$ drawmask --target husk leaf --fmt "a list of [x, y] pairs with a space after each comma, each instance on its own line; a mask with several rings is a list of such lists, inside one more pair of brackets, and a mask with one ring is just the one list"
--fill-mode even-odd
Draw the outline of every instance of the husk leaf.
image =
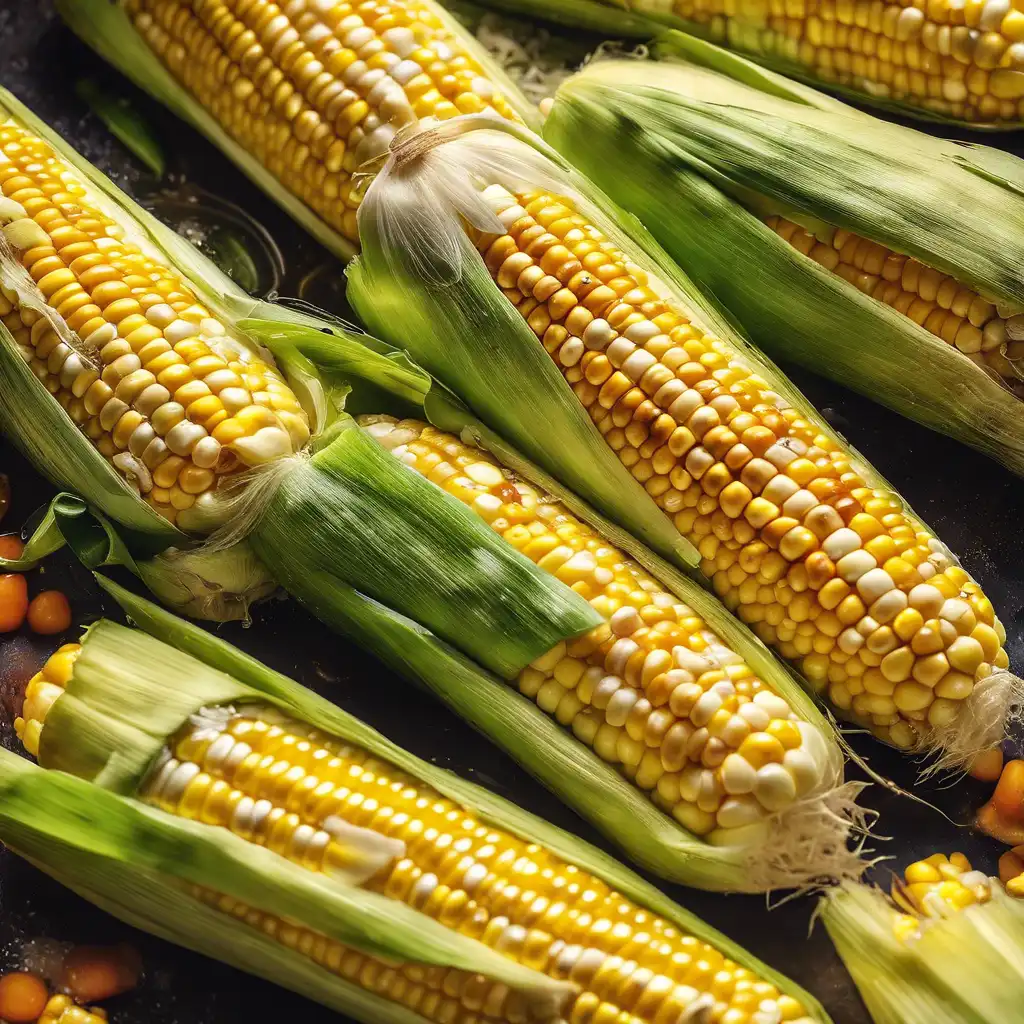
[[[1024, 229], [1024, 194], [978, 175], [979, 163], [993, 173], [984, 151], [935, 139], [858, 114], [837, 112], [834, 100], [821, 109], [748, 85], [734, 77], [750, 65], [708, 47], [718, 64], [715, 70], [667, 62], [599, 61], [563, 85], [545, 128], [547, 139], [648, 224], [669, 253], [773, 356], [800, 363], [856, 389], [923, 424], [977, 447], [1019, 474], [1024, 472], [1024, 420], [1019, 399], [984, 369], [901, 313], [875, 300], [788, 245], [761, 221], [759, 215], [777, 211], [810, 227], [817, 223], [838, 225], [907, 252], [1013, 306], [1024, 299], [1019, 233]], [[1007, 210], [999, 226], [964, 212], [986, 208]], [[963, 194], [987, 196], [985, 204], [964, 206]], [[615, 172], [616, 160], [628, 162], [629, 176]], [[1017, 165], [1003, 169], [1024, 175]]]
[[[343, 260], [349, 260], [356, 252], [355, 246], [282, 185], [279, 180], [225, 131], [219, 123], [163, 65], [157, 56], [135, 29], [129, 17], [119, 4], [110, 0], [57, 0], [57, 9], [64, 21], [85, 43], [139, 86], [204, 135], [245, 173], [261, 189], [326, 248]], [[460, 44], [483, 68], [486, 76], [498, 88], [526, 124], [539, 130], [541, 116], [478, 42], [447, 12], [429, 0], [423, 0], [433, 13], [459, 38]]]
[[820, 917], [877, 1024], [904, 1024], [920, 1022], [939, 1024], [1001, 1024], [1020, 1018], [1020, 992], [1024, 981], [1024, 904], [1007, 896], [998, 884], [993, 884], [993, 899], [988, 903], [971, 905], [944, 919], [923, 921], [921, 937], [903, 943], [893, 935], [894, 907], [879, 890], [863, 885], [847, 885], [832, 892], [822, 901]]

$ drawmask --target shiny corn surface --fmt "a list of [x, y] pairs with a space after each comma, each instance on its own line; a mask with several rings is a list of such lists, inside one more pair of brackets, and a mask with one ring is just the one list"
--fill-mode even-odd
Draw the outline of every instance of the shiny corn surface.
[[61, 647], [47, 660], [42, 669], [31, 678], [26, 688], [21, 715], [15, 718], [15, 728], [18, 738], [31, 755], [38, 756], [41, 731], [47, 715], [54, 702], [61, 696], [73, 675], [75, 663], [81, 652], [81, 644], [71, 643]]
[[[804, 1018], [802, 1007], [707, 946], [633, 904], [595, 878], [536, 846], [491, 828], [409, 776], [351, 746], [336, 742], [296, 722], [234, 715], [218, 726], [189, 726], [171, 743], [170, 757], [149, 784], [144, 797], [168, 811], [227, 828], [312, 870], [330, 870], [331, 846], [321, 839], [342, 820], [349, 827], [385, 835], [404, 851], [366, 883], [372, 889], [399, 900], [537, 970], [578, 983], [582, 990], [564, 1016], [570, 1022], [722, 1021], [731, 1024], [769, 1024]], [[222, 900], [216, 904], [355, 982], [406, 1004], [433, 1021], [524, 1021], [524, 1007], [507, 988], [466, 972], [381, 963], [314, 934]]]
[[825, 747], [818, 730], [799, 718], [691, 608], [667, 591], [640, 566], [553, 500], [505, 470], [490, 456], [420, 421], [366, 416], [359, 423], [410, 467], [473, 509], [519, 551], [588, 600], [606, 619], [605, 624], [583, 637], [560, 644], [523, 671], [516, 682], [520, 690], [622, 772], [689, 830], [723, 844], [740, 842], [745, 830], [804, 796], [830, 785]]
[[106, 1024], [107, 1018], [106, 1013], [98, 1008], [87, 1009], [77, 1005], [67, 995], [54, 995], [48, 1002], [37, 1024]]
[[992, 880], [982, 872], [973, 870], [969, 861], [962, 853], [954, 853], [948, 857], [943, 854], [935, 854], [911, 865], [905, 870], [903, 879], [893, 883], [892, 898], [906, 913], [897, 916], [894, 925], [895, 935], [905, 941], [919, 936], [922, 919], [940, 919], [950, 917], [966, 907], [987, 902], [992, 898]]
[[729, 344], [700, 330], [665, 296], [668, 291], [621, 252], [563, 198], [540, 193], [514, 195], [497, 185], [482, 191], [508, 233], [500, 236], [474, 234], [475, 242], [495, 282], [523, 316], [623, 464], [701, 553], [701, 568], [725, 603], [798, 669], [839, 710], [897, 747], [912, 748], [929, 730], [952, 725], [977, 682], [1008, 664], [1004, 631], [985, 595], [940, 542], [906, 512], [898, 494], [869, 486], [849, 454], [752, 371]]
[[1014, 0], [766, 0], [747, 5], [731, 0], [668, 0], [675, 15], [701, 25], [711, 39], [758, 56], [790, 62], [821, 82], [863, 91], [880, 99], [904, 103], [935, 115], [980, 122], [1019, 122], [1024, 120], [1024, 4]]
[[44, 142], [12, 122], [0, 123], [0, 218], [8, 263], [0, 266], [0, 316], [34, 373], [113, 467], [157, 512], [187, 529], [214, 494], [220, 477], [301, 449], [309, 438], [308, 422], [294, 395], [278, 374], [233, 337], [231, 330], [208, 310], [142, 238], [135, 238], [110, 216], [82, 179]]
[[900, 312], [996, 376], [1019, 397], [1024, 397], [1024, 315], [1018, 312], [1001, 315], [996, 305], [951, 277], [873, 241], [841, 229], [820, 232], [817, 236], [785, 218], [772, 216], [765, 221], [787, 243], [870, 296]]
[[[217, 708], [201, 711], [173, 737], [138, 795], [166, 812], [223, 828], [311, 870], [328, 874], [346, 869], [366, 849], [388, 852], [364, 884], [374, 891], [396, 899], [538, 971], [579, 986], [562, 1019], [569, 1024], [812, 1024], [803, 1007], [702, 941], [636, 905], [594, 877], [541, 847], [489, 826], [421, 782], [366, 752], [271, 711]], [[326, 969], [407, 1006], [438, 1024], [517, 1024], [530, 1019], [518, 993], [468, 972], [380, 961], [211, 891], [196, 890], [197, 897], [311, 958]], [[73, 670], [77, 644], [58, 650], [27, 695], [18, 735], [38, 735]]]
[[429, 4], [415, 1], [344, 3], [327, 0], [291, 0], [277, 4], [259, 0], [125, 0], [125, 8], [156, 56], [233, 138], [255, 157], [288, 189], [351, 241], [358, 242], [356, 215], [359, 199], [351, 177], [362, 165], [386, 153], [397, 132], [413, 123], [489, 111], [515, 120], [514, 110]]

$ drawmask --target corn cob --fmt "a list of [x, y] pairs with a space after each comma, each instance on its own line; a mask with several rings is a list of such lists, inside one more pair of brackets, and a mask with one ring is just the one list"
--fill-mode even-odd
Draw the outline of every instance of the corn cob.
[[[645, 223], [700, 286], [712, 292], [764, 350], [785, 360], [801, 362], [917, 420], [976, 446], [1019, 473], [1024, 472], [1024, 441], [1018, 400], [1024, 395], [1024, 293], [1017, 271], [1024, 214], [1018, 182], [1024, 178], [1024, 164], [1005, 153], [961, 146], [878, 120], [697, 40], [668, 32], [657, 44], [658, 62], [600, 61], [564, 84], [545, 127], [545, 137]], [[640, 171], [627, 179], [609, 169], [612, 152]], [[692, 232], [694, 218], [714, 219], [715, 233]], [[998, 224], [976, 212], [990, 207], [1003, 211]], [[975, 198], [966, 208], [956, 199], [967, 192]]]
[[[414, 122], [430, 123], [463, 114], [487, 112], [518, 121], [537, 115], [464, 29], [431, 0], [369, 0], [359, 3], [294, 0], [279, 5], [257, 0], [121, 0], [124, 14], [98, 11], [92, 0], [70, 0], [61, 10], [73, 26], [117, 63], [125, 46], [136, 46], [163, 65], [172, 89], [184, 89], [185, 106], [198, 108], [200, 128], [210, 120], [270, 177], [268, 184], [292, 194], [343, 240], [342, 253], [350, 255], [358, 239], [356, 215], [361, 190], [352, 175], [385, 154], [395, 135]], [[118, 39], [105, 35], [103, 19], [116, 19]], [[162, 87], [150, 88], [162, 99]]]
[[107, 1019], [105, 1012], [97, 1007], [88, 1009], [76, 1005], [67, 995], [54, 995], [48, 1002], [43, 1013], [36, 1024], [103, 1024]]
[[513, 546], [587, 599], [606, 621], [600, 628], [572, 642], [563, 642], [521, 672], [516, 682], [520, 691], [620, 770], [690, 831], [721, 843], [736, 843], [744, 830], [829, 784], [825, 750], [815, 726], [800, 721], [786, 701], [771, 690], [696, 614], [639, 566], [555, 502], [502, 468], [495, 459], [422, 422], [365, 415], [358, 422], [404, 463], [476, 511]]
[[190, 288], [142, 236], [134, 236], [106, 212], [102, 201], [49, 145], [10, 118], [0, 124], [0, 216], [8, 259], [0, 270], [0, 317], [36, 376], [131, 487], [159, 514], [187, 529], [212, 502], [220, 479], [244, 468], [261, 465], [302, 448], [310, 438], [307, 417], [282, 377], [200, 302]]
[[[247, 703], [243, 709], [211, 706], [192, 715], [173, 736], [137, 788], [137, 797], [171, 815], [224, 830], [328, 879], [350, 870], [354, 859], [363, 861], [363, 883], [370, 891], [395, 900], [533, 970], [573, 985], [569, 1003], [556, 1018], [569, 1024], [667, 1024], [680, 1021], [732, 1024], [811, 1024], [812, 1017], [798, 999], [614, 889], [591, 872], [476, 815], [407, 772], [351, 742], [341, 740], [271, 708]], [[424, 1019], [451, 1024], [544, 1020], [519, 991], [469, 971], [390, 961], [363, 954], [298, 923], [283, 920], [215, 890], [193, 887], [191, 895], [311, 960], [326, 971], [411, 1010]], [[48, 689], [29, 693], [18, 728], [24, 740], [46, 751], [47, 719], [73, 681], [82, 646], [67, 645], [44, 668]], [[66, 722], [57, 743], [70, 742]], [[62, 756], [51, 743], [47, 757]]]
[[894, 881], [891, 894], [893, 900], [905, 913], [897, 917], [893, 928], [897, 938], [907, 941], [920, 936], [922, 921], [946, 918], [968, 906], [985, 904], [992, 899], [994, 881], [982, 872], [972, 869], [970, 862], [962, 853], [954, 853], [948, 857], [943, 854], [936, 854], [910, 865], [905, 869], [903, 879]]
[[732, 0], [638, 0], [622, 6], [610, 0], [568, 0], [556, 5], [534, 0], [488, 0], [485, 5], [584, 27], [587, 21], [597, 22], [611, 35], [626, 35], [644, 39], [667, 27], [725, 47], [775, 71], [887, 110], [930, 120], [950, 120], [978, 127], [1020, 127], [1024, 114], [1024, 15], [1008, 0], [934, 0], [930, 3], [876, 0], [829, 0], [821, 3], [802, 0], [776, 0], [756, 5], [737, 4]]
[[899, 312], [1000, 379], [1018, 397], [1024, 397], [1024, 384], [1017, 366], [1024, 357], [1024, 313], [1007, 310], [1001, 315], [996, 304], [950, 276], [874, 241], [843, 229], [831, 228], [814, 233], [781, 216], [770, 215], [763, 221], [790, 246], [868, 295]]

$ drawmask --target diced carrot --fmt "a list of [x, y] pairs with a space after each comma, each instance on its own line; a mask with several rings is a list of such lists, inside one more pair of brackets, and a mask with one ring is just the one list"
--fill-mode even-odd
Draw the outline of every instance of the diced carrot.
[[71, 611], [67, 598], [62, 592], [54, 590], [40, 592], [30, 603], [27, 610], [28, 624], [36, 634], [50, 635], [62, 632], [70, 628], [72, 620]]
[[1024, 844], [1024, 760], [1011, 760], [1004, 767], [991, 800], [980, 809], [977, 820], [980, 828], [995, 838], [1012, 846]]
[[35, 975], [23, 972], [13, 972], [0, 977], [0, 1018], [12, 1024], [28, 1024], [37, 1020], [44, 1011], [48, 998], [48, 993], [45, 983]]
[[0, 575], [0, 633], [11, 632], [20, 628], [25, 619], [28, 609], [28, 592], [25, 577], [19, 574]]
[[123, 944], [114, 947], [80, 946], [71, 951], [64, 961], [62, 978], [63, 986], [81, 1003], [102, 1001], [134, 988], [138, 983], [141, 972], [141, 960], [136, 950]]
[[1003, 769], [1004, 759], [1001, 748], [993, 747], [978, 754], [972, 761], [968, 770], [969, 774], [978, 781], [994, 782], [998, 780]]
[[9, 534], [0, 536], [0, 558], [11, 560], [16, 560], [21, 558], [25, 548], [25, 544], [17, 534]]

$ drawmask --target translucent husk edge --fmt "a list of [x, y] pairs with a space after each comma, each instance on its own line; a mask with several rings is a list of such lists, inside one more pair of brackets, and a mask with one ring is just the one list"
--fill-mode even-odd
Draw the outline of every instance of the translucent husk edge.
[[894, 906], [880, 890], [863, 884], [847, 884], [827, 894], [820, 906], [820, 918], [877, 1024], [902, 1024], [926, 1020], [938, 1024], [985, 1024], [1014, 1020], [1019, 1016], [1021, 987], [1024, 982], [1024, 904], [1007, 896], [995, 882], [992, 901], [961, 909], [945, 919], [924, 921], [920, 938], [901, 943], [893, 933]]
[[[289, 215], [331, 252], [342, 260], [348, 260], [356, 253], [356, 247], [295, 196], [288, 192], [269, 171], [226, 132], [217, 121], [168, 71], [134, 28], [129, 17], [118, 3], [107, 0], [57, 0], [56, 6], [61, 17], [77, 36], [141, 88], [203, 134]], [[461, 44], [481, 66], [526, 123], [539, 130], [540, 114], [486, 51], [452, 16], [430, 0], [423, 0], [460, 40]]]
[[[272, 706], [389, 761], [480, 816], [483, 821], [550, 849], [567, 861], [597, 875], [620, 892], [721, 950], [724, 954], [800, 999], [814, 1018], [826, 1024], [830, 1019], [811, 997], [606, 854], [474, 784], [416, 758], [346, 712], [213, 635], [128, 592], [108, 579], [97, 577], [106, 592], [120, 604], [141, 635], [104, 620], [88, 631], [80, 663], [87, 666], [80, 680], [78, 668], [66, 693], [53, 707], [43, 732], [42, 761], [47, 764], [54, 753], [84, 743], [84, 751], [63, 767], [94, 777], [95, 786], [54, 770], [39, 774], [78, 791], [75, 800], [85, 807], [95, 794], [106, 802], [136, 803], [118, 795], [133, 792], [167, 737], [196, 709], [209, 703], [254, 702]], [[452, 954], [450, 945], [436, 945], [432, 936], [394, 936], [403, 913], [378, 930], [360, 931], [364, 939], [385, 942], [392, 955], [438, 963]], [[60, 850], [48, 840], [32, 847], [32, 859], [88, 897], [88, 867], [77, 855], [64, 865]], [[46, 828], [37, 805], [16, 806], [0, 800], [0, 826], [6, 843], [12, 820], [30, 835]], [[144, 808], [146, 815], [185, 826], [189, 845], [203, 832], [222, 832]], [[175, 649], [163, 654], [182, 670], [173, 674], [142, 654], [158, 641]], [[27, 762], [0, 751], [0, 789], [8, 774], [7, 761], [18, 764], [17, 777], [37, 772]], [[378, 912], [380, 897], [363, 904], [361, 892], [346, 893], [347, 906], [360, 914], [366, 907]], [[116, 890], [105, 897], [120, 917], [142, 893], [135, 889], [124, 907]], [[236, 895], [219, 875], [215, 882], [193, 877], [189, 881]], [[116, 842], [106, 840], [89, 851], [107, 858], [111, 849], [120, 857]], [[183, 916], [173, 914], [142, 921], [144, 926], [178, 920]], [[266, 908], [267, 901], [249, 892], [236, 897]], [[107, 738], [88, 739], [99, 722], [109, 731]], [[103, 808], [94, 816], [97, 823], [107, 822]], [[237, 945], [248, 954], [251, 942]], [[493, 973], [478, 964], [470, 969]], [[394, 1020], [420, 1020], [414, 1015]], [[180, 904], [180, 888], [172, 890]], [[271, 942], [264, 952], [278, 948]], [[263, 864], [253, 859], [257, 872]]]

